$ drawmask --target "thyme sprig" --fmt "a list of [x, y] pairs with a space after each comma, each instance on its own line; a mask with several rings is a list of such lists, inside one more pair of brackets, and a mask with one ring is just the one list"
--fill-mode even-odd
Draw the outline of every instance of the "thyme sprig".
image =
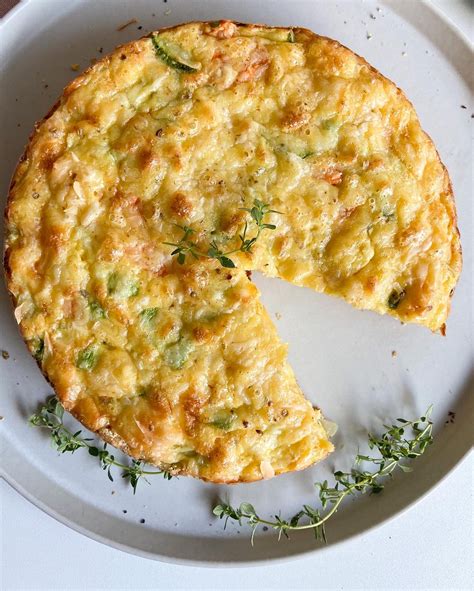
[[137, 460], [132, 460], [131, 464], [125, 464], [116, 460], [113, 454], [107, 450], [107, 443], [101, 449], [92, 443], [94, 439], [81, 436], [82, 430], [74, 432], [67, 428], [63, 421], [64, 409], [55, 396], [50, 396], [34, 415], [30, 417], [29, 422], [32, 426], [45, 428], [49, 430], [52, 443], [59, 453], [72, 453], [81, 448], [87, 449], [90, 455], [98, 458], [101, 466], [107, 473], [109, 480], [113, 481], [111, 470], [114, 467], [122, 469], [122, 477], [128, 479], [135, 495], [138, 482], [142, 479], [149, 483], [145, 476], [158, 474], [169, 480], [173, 476], [165, 470], [153, 471], [144, 469], [144, 462]]
[[186, 256], [189, 255], [196, 259], [203, 258], [215, 259], [219, 261], [222, 266], [228, 268], [235, 268], [235, 263], [229, 256], [238, 252], [252, 252], [253, 247], [260, 236], [263, 230], [276, 230], [276, 225], [264, 222], [265, 216], [271, 213], [279, 214], [282, 213], [271, 209], [269, 205], [255, 198], [252, 208], [240, 208], [240, 210], [250, 213], [251, 222], [256, 225], [256, 232], [254, 236], [250, 238], [248, 237], [249, 225], [249, 221], [245, 221], [242, 233], [238, 235], [239, 241], [238, 247], [224, 252], [218, 245], [216, 240], [211, 241], [206, 251], [200, 250], [198, 246], [193, 240], [193, 235], [196, 231], [186, 225], [176, 225], [182, 230], [183, 234], [179, 241], [175, 243], [167, 242], [163, 243], [174, 248], [172, 252], [172, 256], [177, 256], [178, 263], [182, 265], [186, 260]]
[[[414, 459], [422, 455], [432, 442], [432, 423], [429, 418], [431, 411], [431, 406], [423, 416], [412, 421], [401, 418], [396, 419], [397, 424], [389, 426], [383, 425], [388, 430], [379, 437], [369, 434], [368, 439], [369, 448], [378, 450], [380, 457], [358, 454], [355, 461], [355, 467], [349, 472], [338, 471], [334, 473], [335, 486], [330, 487], [327, 480], [315, 485], [319, 490], [320, 509], [304, 504], [301, 510], [288, 520], [284, 520], [278, 514], [272, 519], [261, 518], [250, 503], [244, 502], [237, 507], [224, 503], [216, 505], [212, 513], [221, 519], [225, 518], [224, 528], [229, 519], [250, 526], [252, 530], [251, 541], [253, 545], [256, 528], [260, 526], [268, 527], [278, 531], [278, 540], [283, 535], [289, 537], [288, 532], [311, 529], [314, 533], [316, 540], [326, 542], [325, 524], [337, 511], [344, 499], [350, 495], [368, 493], [379, 494], [384, 488], [384, 481], [397, 469], [408, 473], [412, 468], [406, 464], [406, 460]], [[377, 467], [374, 472], [357, 468], [362, 463], [369, 463]], [[304, 517], [305, 523], [299, 524]], [[327, 507], [331, 508], [324, 513]]]
[[[398, 424], [384, 425], [387, 430], [380, 437], [368, 434], [368, 445], [371, 450], [376, 449], [380, 457], [358, 454], [355, 460], [355, 467], [349, 472], [335, 471], [334, 476], [335, 484], [331, 487], [327, 481], [314, 484], [319, 490], [320, 508], [305, 504], [294, 516], [286, 520], [278, 514], [267, 520], [259, 516], [252, 504], [245, 502], [236, 507], [226, 503], [220, 503], [213, 508], [213, 514], [221, 519], [225, 518], [224, 529], [229, 519], [251, 527], [251, 542], [253, 546], [256, 529], [261, 526], [278, 531], [278, 540], [283, 535], [289, 539], [289, 531], [312, 530], [316, 540], [326, 542], [325, 524], [337, 511], [344, 499], [350, 495], [369, 493], [378, 494], [383, 491], [387, 477], [391, 477], [396, 469], [409, 473], [412, 469], [406, 462], [422, 455], [433, 441], [432, 430], [433, 423], [429, 418], [433, 407], [429, 407], [424, 416], [411, 421], [401, 418], [395, 419]], [[113, 481], [111, 470], [113, 466], [122, 469], [122, 477], [128, 479], [135, 495], [138, 482], [142, 478], [147, 482], [146, 475], [161, 475], [168, 479], [172, 479], [172, 474], [164, 470], [155, 471], [145, 470], [143, 461], [133, 460], [131, 464], [120, 463], [107, 449], [106, 443], [102, 449], [91, 443], [92, 439], [81, 436], [82, 431], [73, 432], [65, 426], [63, 421], [64, 409], [56, 397], [51, 395], [29, 420], [31, 425], [48, 429], [53, 444], [60, 453], [73, 453], [80, 448], [87, 449], [90, 455], [98, 458], [102, 469], [107, 471], [109, 479]], [[377, 468], [371, 471], [358, 468], [361, 463], [370, 463]], [[304, 517], [305, 523], [299, 523]]]

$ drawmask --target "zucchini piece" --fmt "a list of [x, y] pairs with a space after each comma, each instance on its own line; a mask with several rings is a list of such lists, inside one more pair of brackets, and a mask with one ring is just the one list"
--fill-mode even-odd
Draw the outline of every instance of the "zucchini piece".
[[142, 327], [149, 327], [151, 323], [152, 323], [159, 311], [159, 307], [153, 307], [155, 308], [150, 308], [144, 309], [139, 313], [139, 317]]
[[188, 359], [190, 353], [193, 349], [193, 345], [186, 339], [182, 339], [177, 342], [167, 347], [164, 352], [164, 359], [167, 365], [173, 369], [177, 370], [182, 368]]
[[100, 320], [106, 318], [107, 314], [105, 309], [103, 308], [98, 300], [92, 296], [85, 290], [81, 290], [80, 292], [83, 297], [87, 300], [90, 315], [93, 320]]
[[151, 308], [144, 309], [140, 312], [138, 316], [139, 320], [139, 324], [141, 328], [151, 340], [152, 343], [156, 348], [157, 344], [153, 336], [154, 330], [156, 326], [157, 316], [159, 312], [159, 307], [155, 307]]
[[178, 71], [183, 72], [196, 72], [198, 68], [195, 68], [189, 65], [179, 61], [168, 53], [168, 51], [163, 42], [159, 40], [158, 36], [152, 36], [151, 39], [156, 55], [166, 64], [170, 67]]
[[114, 271], [108, 276], [107, 285], [108, 294], [116, 296], [120, 298], [128, 298], [137, 296], [139, 292], [139, 287], [136, 281], [124, 276], [119, 273]]
[[231, 428], [237, 418], [236, 414], [225, 412], [227, 411], [221, 411], [216, 415], [210, 423], [210, 425], [222, 430], [227, 431]]
[[98, 348], [96, 344], [91, 344], [79, 352], [76, 361], [76, 367], [83, 370], [90, 372], [95, 366], [98, 360]]
[[41, 363], [43, 358], [44, 352], [44, 338], [40, 337], [34, 337], [30, 342], [32, 343], [33, 355], [37, 361]]

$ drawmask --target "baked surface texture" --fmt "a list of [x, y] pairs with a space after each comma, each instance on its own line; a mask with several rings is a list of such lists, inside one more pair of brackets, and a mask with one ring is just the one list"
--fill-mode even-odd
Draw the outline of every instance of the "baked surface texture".
[[[13, 178], [6, 212], [7, 230], [5, 265], [17, 321], [29, 347], [66, 409], [92, 430], [127, 453], [178, 474], [187, 474], [215, 482], [251, 481], [307, 467], [332, 451], [319, 411], [304, 398], [286, 359], [286, 351], [244, 270], [254, 270], [345, 299], [349, 304], [443, 331], [461, 264], [460, 244], [450, 179], [413, 109], [400, 90], [359, 57], [336, 42], [306, 30], [223, 23], [191, 23], [164, 30], [116, 49], [72, 82], [47, 117], [38, 124]], [[250, 251], [231, 254], [236, 268], [224, 268], [217, 260], [188, 255], [181, 265], [166, 242], [179, 243], [186, 225], [198, 250], [206, 253], [212, 241], [225, 252], [237, 247], [246, 222], [250, 238], [256, 233], [248, 210], [257, 199], [279, 213], [268, 213], [265, 220], [277, 227], [262, 231]]]

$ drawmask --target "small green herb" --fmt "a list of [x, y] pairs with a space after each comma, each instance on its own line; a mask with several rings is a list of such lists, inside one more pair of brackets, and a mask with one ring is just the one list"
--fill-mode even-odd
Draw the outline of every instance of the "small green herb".
[[[377, 469], [371, 472], [354, 467], [349, 473], [338, 471], [334, 473], [335, 485], [331, 488], [327, 481], [317, 484], [321, 508], [315, 508], [309, 505], [303, 505], [301, 510], [288, 520], [284, 520], [278, 514], [272, 519], [265, 519], [259, 516], [254, 507], [249, 503], [243, 503], [237, 508], [225, 503], [217, 504], [213, 510], [213, 514], [221, 519], [225, 518], [224, 528], [229, 519], [248, 525], [252, 528], [251, 540], [253, 545], [255, 531], [260, 525], [276, 529], [280, 539], [282, 534], [287, 537], [290, 531], [312, 529], [317, 540], [326, 541], [325, 524], [337, 511], [343, 500], [350, 495], [369, 492], [377, 495], [383, 490], [386, 477], [391, 475], [397, 468], [408, 473], [412, 468], [406, 464], [406, 460], [413, 459], [421, 456], [432, 442], [432, 422], [428, 419], [431, 412], [431, 406], [424, 416], [412, 421], [397, 419], [397, 424], [384, 427], [388, 430], [379, 438], [369, 434], [368, 439], [369, 448], [378, 450], [380, 457], [371, 457], [363, 454], [356, 457], [356, 467], [360, 462], [372, 463]], [[305, 519], [306, 523], [300, 525], [300, 519]], [[323, 511], [329, 506], [329, 510]]]
[[217, 414], [209, 424], [215, 427], [225, 431], [229, 430], [232, 426], [237, 418], [237, 414], [229, 413], [224, 411]]
[[295, 34], [293, 30], [291, 29], [288, 34], [287, 39], [288, 42], [291, 43], [295, 43]]
[[107, 443], [101, 449], [95, 445], [92, 438], [85, 438], [81, 436], [82, 430], [73, 432], [65, 426], [63, 421], [64, 409], [56, 397], [51, 395], [46, 401], [29, 420], [30, 425], [48, 429], [54, 446], [60, 453], [73, 452], [81, 448], [87, 449], [90, 455], [99, 459], [102, 469], [107, 471], [108, 478], [113, 481], [111, 470], [113, 466], [122, 469], [122, 477], [128, 479], [135, 495], [138, 482], [142, 478], [148, 483], [146, 476], [159, 474], [168, 480], [172, 478], [170, 472], [162, 470], [156, 471], [144, 470], [145, 463], [139, 460], [132, 460], [131, 464], [125, 464], [118, 461], [107, 449]]
[[164, 42], [156, 35], [151, 38], [154, 49], [157, 56], [165, 63], [170, 67], [178, 71], [185, 72], [196, 72], [198, 68], [195, 68], [187, 64], [181, 62], [176, 59], [169, 54]]
[[311, 151], [306, 151], [299, 154], [300, 158], [305, 159], [314, 155], [316, 153]]
[[[292, 531], [312, 529], [317, 540], [326, 541], [325, 523], [336, 513], [343, 500], [350, 495], [369, 493], [378, 494], [383, 491], [386, 478], [392, 475], [396, 469], [409, 473], [412, 469], [405, 462], [421, 456], [432, 442], [432, 422], [430, 418], [431, 406], [423, 416], [411, 422], [402, 418], [395, 419], [398, 424], [385, 425], [387, 431], [379, 437], [369, 434], [368, 439], [369, 448], [378, 450], [380, 458], [357, 454], [356, 466], [363, 462], [374, 464], [377, 470], [370, 472], [354, 467], [348, 474], [338, 470], [334, 473], [335, 485], [329, 488], [328, 481], [317, 484], [321, 508], [315, 508], [309, 505], [303, 505], [301, 510], [288, 520], [284, 520], [278, 515], [274, 515], [274, 520], [261, 518], [251, 503], [243, 502], [237, 509], [226, 503], [220, 503], [213, 508], [213, 514], [221, 519], [225, 518], [224, 529], [229, 519], [251, 526], [252, 532], [251, 541], [253, 545], [255, 532], [258, 526], [271, 527], [280, 533], [278, 539]], [[109, 479], [113, 480], [111, 470], [113, 466], [123, 469], [122, 477], [128, 479], [135, 494], [138, 482], [142, 478], [148, 483], [145, 476], [160, 474], [169, 480], [173, 475], [167, 470], [149, 471], [144, 469], [144, 462], [134, 459], [130, 465], [117, 462], [104, 443], [103, 450], [92, 443], [93, 439], [81, 437], [82, 431], [73, 432], [65, 426], [63, 421], [64, 409], [55, 396], [50, 396], [29, 420], [30, 425], [48, 429], [54, 446], [61, 453], [73, 453], [80, 448], [86, 448], [91, 456], [98, 457], [102, 468], [107, 471]], [[304, 517], [307, 523], [299, 524]], [[331, 507], [324, 513], [327, 507]]]
[[178, 342], [167, 346], [164, 352], [164, 358], [167, 365], [173, 369], [177, 370], [182, 368], [186, 362], [188, 358], [190, 352], [192, 351], [193, 347], [192, 343], [185, 338], [181, 338]]
[[402, 300], [405, 296], [407, 291], [398, 289], [393, 289], [389, 296], [388, 300], [387, 301], [388, 307], [393, 310], [397, 308]]
[[238, 252], [252, 252], [253, 247], [263, 230], [273, 230], [277, 227], [273, 224], [269, 224], [264, 221], [264, 217], [271, 213], [280, 214], [280, 212], [270, 209], [269, 205], [255, 198], [252, 208], [239, 208], [250, 214], [251, 222], [256, 225], [256, 234], [251, 238], [248, 237], [249, 222], [246, 221], [242, 232], [238, 237], [240, 241], [238, 247], [228, 251], [222, 251], [215, 240], [211, 241], [206, 252], [201, 251], [197, 245], [191, 238], [195, 231], [188, 226], [177, 226], [183, 231], [183, 235], [180, 240], [176, 243], [165, 242], [164, 244], [174, 247], [171, 255], [176, 255], [179, 264], [184, 264], [187, 254], [196, 259], [201, 258], [217, 259], [223, 267], [230, 268], [235, 268], [235, 263], [228, 256]]
[[211, 241], [207, 253], [208, 258], [213, 258], [219, 261], [222, 266], [228, 268], [235, 268], [235, 264], [227, 255], [232, 253], [225, 253], [220, 249], [215, 241]]
[[79, 352], [76, 362], [76, 367], [83, 370], [87, 371], [91, 371], [95, 366], [97, 362], [98, 358], [98, 348], [96, 344], [91, 344]]
[[42, 361], [44, 354], [44, 338], [40, 337], [34, 337], [30, 342], [32, 343], [33, 355], [38, 362], [42, 362]]

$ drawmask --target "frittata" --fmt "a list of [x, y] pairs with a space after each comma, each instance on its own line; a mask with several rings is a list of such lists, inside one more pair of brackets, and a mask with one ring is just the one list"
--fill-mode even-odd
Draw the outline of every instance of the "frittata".
[[217, 482], [252, 481], [308, 466], [332, 451], [320, 412], [304, 399], [286, 359], [286, 352], [245, 271], [253, 270], [340, 297], [354, 305], [443, 332], [462, 259], [449, 177], [429, 137], [422, 131], [414, 109], [398, 88], [346, 47], [301, 28], [276, 28], [223, 21], [190, 23], [157, 32], [118, 48], [73, 81], [43, 122], [38, 124], [13, 178], [6, 213], [7, 229], [5, 266], [16, 317], [27, 344], [65, 407], [89, 428], [133, 456], [173, 472]]

